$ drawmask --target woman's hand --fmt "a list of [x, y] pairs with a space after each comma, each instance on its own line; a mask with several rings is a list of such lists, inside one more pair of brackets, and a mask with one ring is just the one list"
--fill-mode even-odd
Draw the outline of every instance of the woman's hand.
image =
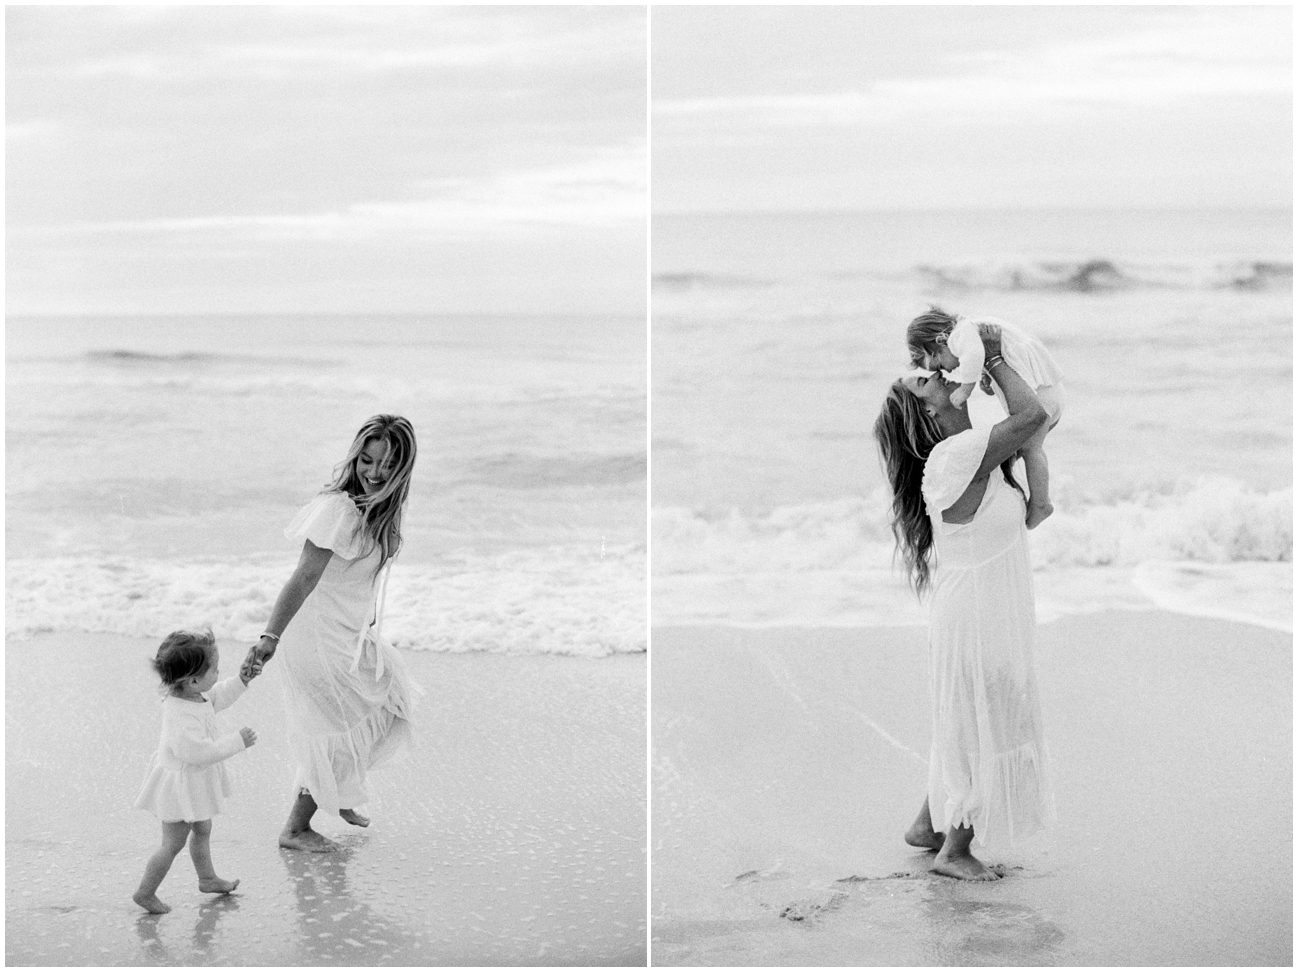
[[978, 323], [977, 328], [985, 350], [985, 357], [989, 358], [1002, 353], [1001, 344], [1002, 329], [997, 325], [986, 323]]
[[276, 639], [262, 636], [257, 644], [252, 648], [258, 662], [263, 663], [273, 657], [276, 651], [278, 643]]

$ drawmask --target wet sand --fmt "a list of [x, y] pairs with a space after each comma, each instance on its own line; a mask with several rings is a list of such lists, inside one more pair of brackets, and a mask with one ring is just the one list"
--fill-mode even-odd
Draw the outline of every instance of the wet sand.
[[[137, 639], [63, 632], [8, 643], [6, 654], [6, 963], [12, 965], [453, 965], [643, 965], [645, 960], [644, 655], [600, 659], [407, 652], [411, 673], [426, 690], [418, 715], [418, 746], [373, 772], [367, 831], [317, 814], [318, 828], [344, 846], [335, 856], [281, 851], [275, 841], [293, 795], [275, 663], [220, 720], [234, 728], [247, 724], [259, 732], [258, 744], [229, 761], [235, 793], [213, 823], [212, 852], [218, 875], [243, 881], [230, 897], [200, 894], [188, 854], [181, 852], [158, 894], [174, 911], [149, 917], [130, 899], [161, 830], [151, 814], [130, 809], [158, 732], [157, 694], [145, 663], [156, 645]], [[222, 644], [222, 673], [234, 674], [243, 646]]]
[[653, 637], [653, 823], [652, 960], [655, 965], [1292, 965], [1292, 635], [1259, 627], [1149, 611], [1075, 616], [1040, 627], [1038, 663], [1059, 814], [1057, 830], [1018, 849], [990, 848], [982, 856], [1006, 877], [980, 886], [928, 874], [931, 855], [906, 846], [900, 838], [923, 802], [928, 739], [926, 632], [920, 628], [761, 630], [666, 628]]

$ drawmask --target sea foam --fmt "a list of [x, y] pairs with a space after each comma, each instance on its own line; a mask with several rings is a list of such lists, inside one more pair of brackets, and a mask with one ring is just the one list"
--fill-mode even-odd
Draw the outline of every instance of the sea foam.
[[[387, 594], [383, 633], [398, 646], [414, 650], [601, 656], [645, 651], [644, 548], [626, 546], [595, 551], [573, 547], [514, 550], [494, 556], [452, 555], [437, 564], [395, 564]], [[7, 561], [6, 632], [13, 637], [44, 630], [77, 630], [156, 638], [179, 627], [210, 626], [219, 637], [250, 641], [262, 631], [275, 599], [292, 568], [282, 558], [261, 557], [249, 560], [214, 560], [180, 563], [158, 559], [72, 557]]]
[[[1159, 490], [1057, 506], [1053, 517], [1030, 534], [1029, 549], [1038, 582], [1038, 608], [1042, 618], [1121, 607], [1148, 607], [1240, 619], [1282, 628], [1291, 623], [1292, 490], [1258, 491], [1229, 479], [1202, 479]], [[924, 615], [907, 591], [895, 560], [886, 494], [880, 489], [870, 496], [780, 507], [763, 514], [709, 513], [674, 506], [653, 510], [655, 598], [654, 623], [709, 623], [818, 625], [920, 623]]]

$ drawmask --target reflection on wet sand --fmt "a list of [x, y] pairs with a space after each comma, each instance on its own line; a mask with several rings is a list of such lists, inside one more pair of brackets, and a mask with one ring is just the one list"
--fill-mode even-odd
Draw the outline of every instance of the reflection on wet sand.
[[992, 895], [982, 888], [974, 892], [971, 885], [936, 877], [932, 879], [920, 900], [920, 913], [929, 926], [931, 963], [937, 965], [1050, 965], [1058, 962], [1066, 936], [1060, 927], [1033, 908], [1018, 902], [992, 899], [995, 892], [1014, 892], [1007, 884], [1016, 880], [1012, 875], [996, 885]]
[[365, 836], [349, 839], [337, 852], [325, 854], [280, 850], [279, 854], [295, 893], [301, 965], [333, 965], [344, 964], [371, 965], [393, 964], [399, 959], [404, 963], [418, 960], [421, 945], [427, 946], [427, 942], [384, 916], [356, 896], [350, 888], [348, 869], [356, 853], [365, 844]]

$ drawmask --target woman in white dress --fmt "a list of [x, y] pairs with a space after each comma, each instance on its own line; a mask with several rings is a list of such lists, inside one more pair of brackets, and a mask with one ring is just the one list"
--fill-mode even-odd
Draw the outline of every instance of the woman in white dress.
[[889, 391], [874, 429], [892, 491], [893, 531], [916, 593], [930, 593], [929, 630], [933, 736], [930, 754], [927, 800], [905, 838], [912, 845], [938, 850], [932, 870], [954, 878], [989, 881], [999, 876], [971, 854], [971, 842], [1017, 841], [1044, 827], [1053, 817], [1033, 656], [1035, 610], [1027, 543], [1025, 498], [1010, 470], [1016, 455], [1048, 419], [1032, 389], [1002, 358], [999, 328], [983, 325], [987, 370], [1003, 394], [1009, 416], [992, 428], [973, 429], [966, 406], [952, 407], [949, 394], [958, 386], [938, 373], [916, 372], [897, 381]]
[[320, 852], [338, 846], [311, 828], [311, 819], [318, 807], [339, 815], [350, 824], [366, 827], [370, 821], [355, 809], [367, 802], [366, 772], [394, 752], [409, 736], [412, 687], [400, 658], [380, 633], [387, 572], [401, 545], [401, 520], [416, 454], [415, 433], [406, 418], [380, 414], [367, 421], [358, 432], [331, 485], [305, 506], [293, 519], [284, 533], [303, 544], [298, 565], [276, 600], [266, 630], [244, 663], [249, 667], [282, 651], [288, 735], [296, 767], [294, 804], [279, 839], [280, 847]]

